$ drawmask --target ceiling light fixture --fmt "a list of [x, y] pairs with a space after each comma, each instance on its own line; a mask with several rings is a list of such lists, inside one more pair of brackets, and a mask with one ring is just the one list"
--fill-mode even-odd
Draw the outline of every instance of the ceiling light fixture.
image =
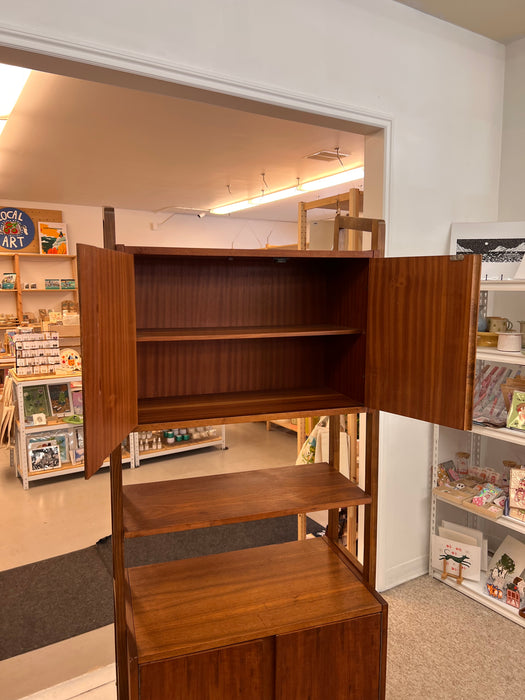
[[222, 215], [238, 211], [300, 195], [306, 192], [314, 191], [362, 179], [364, 176], [364, 167], [358, 167], [352, 169], [340, 172], [335, 174], [299, 184], [297, 186], [258, 196], [253, 198], [225, 205], [210, 209], [210, 213]]
[[2, 87], [0, 91], [0, 133], [1, 133], [19, 97], [31, 71], [28, 69], [4, 64], [0, 64], [0, 83]]

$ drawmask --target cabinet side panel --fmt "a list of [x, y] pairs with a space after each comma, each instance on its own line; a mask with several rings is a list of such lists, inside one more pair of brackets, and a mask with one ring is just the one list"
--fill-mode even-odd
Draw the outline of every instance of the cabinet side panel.
[[185, 656], [141, 666], [140, 675], [141, 700], [202, 700], [206, 698], [217, 700], [267, 700], [273, 699], [274, 673], [274, 642], [272, 637], [249, 643], [227, 647], [209, 652]]
[[82, 344], [85, 459], [86, 479], [94, 474], [113, 450], [137, 426], [136, 338], [135, 319], [133, 258], [126, 254], [90, 246], [78, 245], [78, 263]]
[[463, 430], [470, 428], [472, 417], [472, 395], [474, 375], [481, 260], [480, 256], [468, 255], [459, 260], [448, 256], [374, 259], [370, 263], [369, 312], [367, 347], [367, 375], [366, 402], [369, 407]]
[[329, 698], [344, 698], [348, 700], [377, 700], [380, 696], [382, 624], [382, 613], [377, 613], [343, 622], [276, 637], [276, 700], [325, 700]]

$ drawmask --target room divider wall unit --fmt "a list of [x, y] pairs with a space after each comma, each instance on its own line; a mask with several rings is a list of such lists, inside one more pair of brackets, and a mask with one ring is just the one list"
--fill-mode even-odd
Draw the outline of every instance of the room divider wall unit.
[[[181, 699], [357, 698], [384, 698], [387, 606], [374, 589], [376, 551], [378, 408], [463, 429], [470, 423], [480, 262], [476, 256], [393, 259], [380, 257], [384, 222], [358, 218], [350, 222], [355, 230], [374, 231], [372, 250], [354, 252], [314, 251], [174, 249], [119, 246], [119, 251], [78, 246], [83, 347], [86, 473], [89, 478], [111, 452], [118, 698]], [[118, 445], [137, 426], [209, 425], [311, 415], [330, 415], [330, 463], [284, 467], [123, 487]], [[129, 569], [124, 568], [124, 542], [126, 538], [328, 509], [331, 514], [326, 537]], [[339, 415], [369, 411], [364, 489], [346, 478], [338, 470]], [[362, 565], [337, 540], [338, 508], [353, 505], [365, 506], [365, 553]], [[106, 213], [109, 245], [115, 233], [110, 211]]]

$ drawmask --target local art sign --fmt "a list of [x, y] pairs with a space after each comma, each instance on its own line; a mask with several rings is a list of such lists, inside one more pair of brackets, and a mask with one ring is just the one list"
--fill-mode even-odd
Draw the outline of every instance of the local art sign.
[[21, 250], [28, 247], [33, 241], [35, 234], [35, 228], [32, 220], [26, 212], [16, 208], [8, 207], [10, 208], [0, 208], [0, 248], [5, 250], [12, 251]]

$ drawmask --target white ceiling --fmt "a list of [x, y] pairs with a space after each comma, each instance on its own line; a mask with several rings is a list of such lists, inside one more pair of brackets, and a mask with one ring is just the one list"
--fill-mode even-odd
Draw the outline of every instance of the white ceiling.
[[396, 1], [448, 22], [454, 24], [502, 43], [509, 43], [515, 40], [525, 37], [525, 0], [396, 0]]
[[[3, 199], [102, 206], [153, 211], [172, 211], [176, 208], [206, 210], [225, 203], [259, 195], [264, 185], [262, 175], [271, 191], [295, 185], [297, 178], [307, 180], [342, 170], [338, 161], [327, 163], [305, 159], [307, 155], [322, 149], [338, 148], [349, 156], [343, 160], [345, 169], [363, 165], [363, 136], [340, 130], [147, 92], [33, 71], [0, 138], [0, 189]], [[257, 208], [257, 218], [297, 221], [297, 200], [308, 201], [332, 192], [327, 190], [319, 194], [307, 194], [284, 203]], [[253, 212], [241, 212], [239, 216], [254, 216]]]

